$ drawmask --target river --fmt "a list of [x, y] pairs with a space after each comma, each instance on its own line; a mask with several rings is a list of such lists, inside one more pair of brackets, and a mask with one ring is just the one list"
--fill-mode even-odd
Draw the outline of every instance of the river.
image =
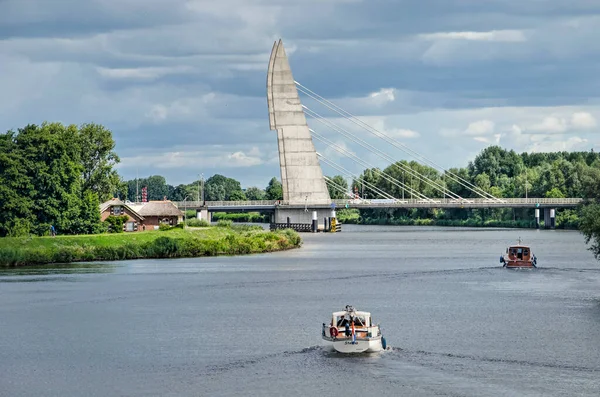
[[[584, 245], [583, 236], [576, 231], [364, 226], [345, 225], [342, 234], [304, 234], [303, 248], [284, 252], [252, 256], [136, 261], [0, 270], [0, 396], [314, 396], [318, 395], [439, 396], [600, 396], [600, 265]], [[347, 304], [372, 312], [391, 348], [383, 353], [350, 357], [327, 351], [321, 338], [321, 324]], [[519, 235], [538, 257], [538, 270], [504, 270], [497, 261], [507, 245], [515, 242]]]

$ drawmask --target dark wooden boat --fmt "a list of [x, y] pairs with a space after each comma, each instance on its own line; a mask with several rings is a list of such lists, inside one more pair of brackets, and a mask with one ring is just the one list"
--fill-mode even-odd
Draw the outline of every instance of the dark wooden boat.
[[518, 244], [509, 246], [506, 250], [506, 253], [500, 257], [500, 261], [503, 265], [503, 267], [510, 268], [535, 268], [537, 264], [537, 258], [532, 252], [529, 246], [525, 245], [521, 243], [521, 239], [519, 237]]

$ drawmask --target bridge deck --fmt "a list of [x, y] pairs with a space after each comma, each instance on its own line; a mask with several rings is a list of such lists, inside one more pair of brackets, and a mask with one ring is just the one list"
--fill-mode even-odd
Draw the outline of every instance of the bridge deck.
[[309, 203], [305, 205], [287, 205], [279, 201], [270, 200], [250, 201], [206, 201], [204, 206], [199, 201], [175, 202], [179, 209], [198, 209], [207, 207], [210, 212], [221, 211], [269, 211], [279, 207], [291, 209], [302, 208], [314, 209], [323, 208], [331, 208], [334, 204], [336, 209], [347, 208], [463, 208], [574, 208], [584, 201], [580, 198], [507, 198], [495, 200], [487, 199], [442, 199], [420, 200], [415, 199], [399, 200], [332, 200], [332, 203]]

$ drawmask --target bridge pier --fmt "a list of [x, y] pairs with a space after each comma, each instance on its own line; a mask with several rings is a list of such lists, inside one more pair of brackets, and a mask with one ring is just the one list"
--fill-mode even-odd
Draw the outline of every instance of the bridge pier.
[[[313, 220], [318, 223], [319, 219], [323, 220], [324, 219], [330, 217], [332, 213], [331, 209], [323, 208], [314, 209], [310, 208], [305, 209], [303, 208], [287, 208], [277, 207], [271, 219], [275, 221], [271, 223], [294, 223], [313, 224]], [[320, 230], [325, 227], [325, 225], [317, 224], [317, 226]]]
[[553, 208], [544, 208], [544, 228], [547, 229], [555, 229], [555, 213], [557, 211]]
[[197, 219], [203, 219], [209, 222], [213, 221], [212, 220], [212, 213], [208, 211], [208, 208], [206, 207], [202, 207], [204, 208], [198, 209], [196, 211], [196, 215]]
[[540, 213], [538, 208], [536, 208], [535, 211], [535, 219], [536, 229], [539, 229], [540, 227]]

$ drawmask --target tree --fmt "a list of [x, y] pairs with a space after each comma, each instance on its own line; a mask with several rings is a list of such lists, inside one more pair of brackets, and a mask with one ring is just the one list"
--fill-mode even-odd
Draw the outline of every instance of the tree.
[[225, 187], [222, 185], [208, 184], [206, 185], [205, 186], [205, 200], [208, 201], [224, 201], [226, 198], [226, 194]]
[[230, 195], [229, 200], [232, 201], [245, 201], [247, 200], [246, 196], [243, 191], [239, 190], [241, 191], [235, 191]]
[[595, 202], [584, 206], [581, 211], [579, 227], [580, 231], [585, 235], [585, 244], [592, 242], [592, 244], [589, 248], [593, 253], [596, 259], [600, 261], [600, 204]]
[[266, 192], [262, 189], [257, 188], [259, 187], [248, 187], [245, 192], [247, 199], [252, 201], [255, 200], [265, 200], [266, 198]]
[[[162, 176], [157, 175], [153, 175], [144, 180], [144, 185], [140, 185], [140, 190], [142, 186], [146, 186], [147, 190], [148, 200], [162, 200], [168, 195], [169, 191], [165, 178]], [[140, 192], [141, 195], [141, 189]]]
[[29, 233], [35, 222], [35, 220], [32, 212], [33, 204], [32, 198], [34, 194], [33, 184], [22, 163], [23, 151], [16, 143], [16, 132], [9, 131], [7, 134], [0, 135], [0, 237], [25, 235]]
[[564, 198], [564, 194], [557, 188], [555, 187], [545, 193], [545, 197], [548, 198]]
[[52, 224], [59, 233], [67, 234], [96, 232], [100, 230], [99, 197], [110, 195], [114, 189], [120, 189], [124, 186], [116, 173], [112, 168], [118, 160], [112, 149], [114, 145], [110, 131], [99, 125], [88, 124], [81, 127], [46, 122], [39, 126], [31, 125], [0, 135], [0, 236], [13, 236], [31, 234], [47, 234]]
[[342, 199], [347, 198], [346, 193], [348, 189], [348, 184], [346, 180], [342, 175], [336, 175], [331, 178], [332, 183], [328, 183], [327, 185], [329, 193], [331, 199]]
[[[206, 180], [205, 187], [205, 197], [207, 201], [231, 200], [232, 195], [236, 192], [243, 193], [240, 182], [236, 180], [219, 174], [216, 174]], [[237, 197], [240, 197], [238, 193]]]
[[490, 177], [485, 173], [479, 173], [475, 178], [475, 185], [484, 191], [489, 192], [491, 186]]
[[115, 143], [112, 137], [112, 132], [101, 125], [93, 124], [83, 124], [79, 129], [79, 142], [81, 163], [83, 167], [83, 180], [82, 191], [86, 191], [90, 190], [98, 194], [99, 200], [103, 202], [111, 198], [121, 185], [121, 181], [117, 171], [112, 168], [121, 161], [114, 151]]
[[367, 199], [373, 199], [378, 198], [382, 195], [369, 186], [372, 185], [378, 187], [382, 179], [381, 175], [381, 171], [377, 168], [365, 169], [359, 179], [353, 180], [352, 187], [353, 191], [357, 190], [360, 197]]
[[268, 185], [265, 190], [266, 191], [266, 195], [268, 200], [282, 200], [283, 198], [283, 188], [281, 182], [278, 181], [277, 178], [273, 177], [269, 182]]

